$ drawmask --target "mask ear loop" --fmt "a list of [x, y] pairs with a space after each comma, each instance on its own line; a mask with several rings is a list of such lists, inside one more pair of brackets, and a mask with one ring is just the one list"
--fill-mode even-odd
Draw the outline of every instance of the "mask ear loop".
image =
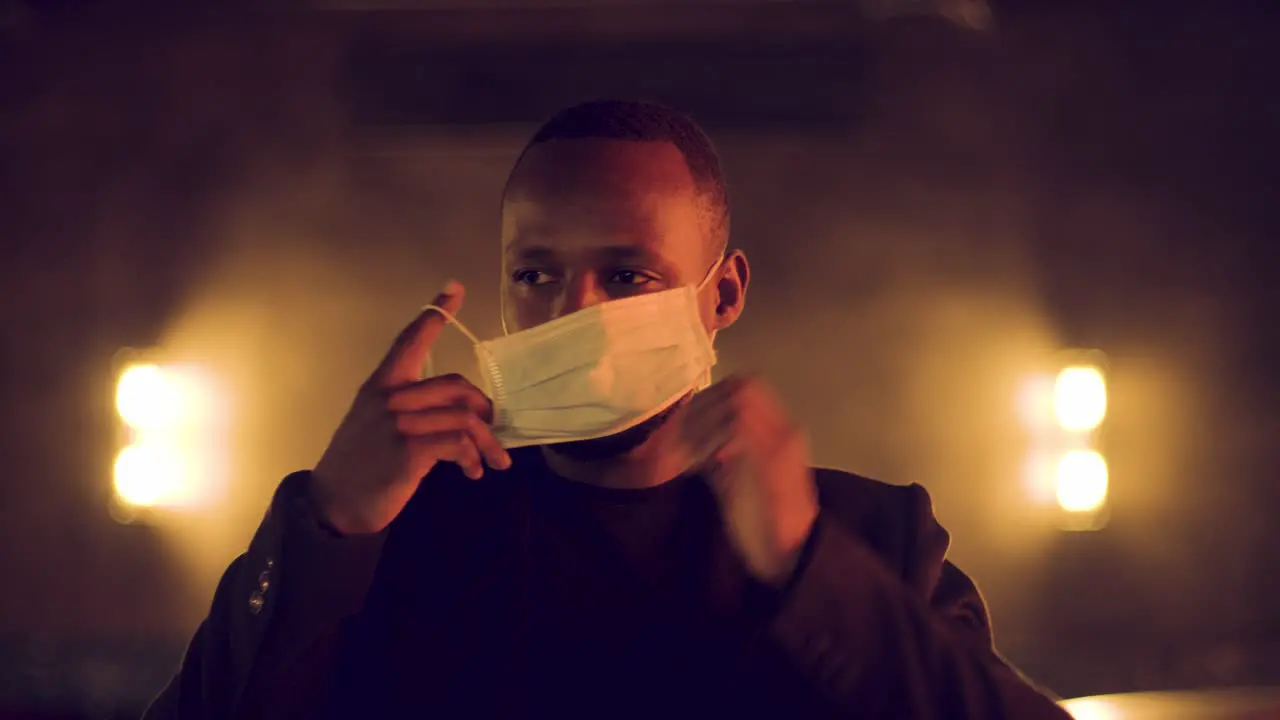
[[727, 246], [720, 251], [718, 258], [713, 264], [700, 282], [696, 287], [696, 291], [701, 292], [711, 283], [712, 279], [723, 264], [726, 258]]
[[505, 294], [505, 286], [507, 279], [507, 274], [505, 268], [500, 261], [499, 296], [500, 308], [500, 324], [504, 336], [510, 335], [507, 325], [507, 320], [505, 312], [506, 297]]
[[[444, 316], [448, 323], [454, 326], [459, 330], [475, 345], [479, 345], [483, 342], [449, 311], [437, 305], [429, 304], [422, 307], [422, 313], [432, 309]], [[435, 377], [433, 355], [429, 352], [427, 355], [422, 368], [422, 377], [426, 378]]]
[[[695, 289], [695, 294], [699, 293], [711, 284], [712, 280], [725, 261], [727, 250], [727, 245], [720, 252], [718, 258]], [[712, 371], [709, 367], [705, 372], [694, 389], [695, 393], [704, 390], [712, 384]], [[714, 344], [718, 329], [713, 329], [708, 332], [710, 344]]]

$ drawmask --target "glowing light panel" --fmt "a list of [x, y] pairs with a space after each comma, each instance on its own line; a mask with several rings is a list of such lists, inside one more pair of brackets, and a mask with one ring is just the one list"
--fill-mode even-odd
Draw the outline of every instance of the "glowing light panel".
[[1063, 369], [1058, 375], [1054, 384], [1053, 397], [1053, 408], [1058, 422], [1062, 429], [1072, 432], [1086, 432], [1097, 428], [1105, 417], [1107, 409], [1107, 393], [1105, 380], [1101, 371], [1094, 367], [1075, 366]]
[[173, 504], [190, 493], [191, 476], [186, 458], [175, 448], [162, 443], [146, 442], [127, 446], [118, 453], [114, 466], [114, 489], [122, 502], [137, 507], [150, 507]]
[[196, 366], [138, 364], [127, 367], [120, 375], [116, 389], [116, 409], [129, 434], [128, 444], [117, 453], [113, 468], [113, 485], [117, 499], [125, 506], [136, 508], [196, 508], [210, 505], [220, 493], [224, 460], [227, 449], [222, 441], [222, 431], [226, 418], [218, 393], [208, 374]]
[[1056, 472], [1056, 497], [1059, 505], [1064, 511], [1079, 513], [1096, 511], [1105, 504], [1108, 490], [1109, 474], [1106, 462], [1100, 453], [1088, 450], [1076, 450], [1065, 453], [1058, 462]]
[[179, 419], [183, 412], [183, 394], [181, 386], [171, 374], [157, 365], [132, 365], [122, 373], [118, 382], [116, 396], [116, 408], [122, 420], [132, 428], [152, 428], [166, 425]]

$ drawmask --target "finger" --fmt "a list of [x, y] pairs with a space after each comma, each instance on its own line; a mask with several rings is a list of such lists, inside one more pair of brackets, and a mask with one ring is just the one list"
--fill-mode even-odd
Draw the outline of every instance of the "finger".
[[483, 467], [480, 454], [469, 434], [464, 431], [452, 431], [423, 436], [407, 437], [407, 443], [416, 464], [426, 467], [440, 461], [456, 463], [468, 478], [475, 480], [483, 477]]
[[747, 376], [740, 376], [727, 381], [699, 407], [693, 407], [682, 419], [679, 433], [692, 459], [692, 465], [705, 473], [730, 459], [770, 452], [771, 448], [792, 432], [794, 428], [776, 395], [764, 381]]
[[789, 432], [794, 426], [781, 396], [771, 384], [759, 378], [753, 378], [743, 389], [739, 396], [741, 400], [740, 407], [744, 408], [744, 418], [749, 419], [756, 429], [756, 432], [779, 435]]
[[721, 447], [737, 432], [734, 407], [726, 402], [705, 408], [699, 413], [691, 413], [683, 418], [679, 426], [679, 435], [695, 464], [700, 464]]
[[[421, 312], [400, 334], [371, 378], [372, 382], [381, 387], [397, 386], [420, 379], [420, 372], [433, 345], [448, 322], [447, 318], [435, 309], [428, 308]], [[465, 295], [465, 289], [458, 281], [450, 280], [432, 303], [455, 315], [461, 309]]]
[[750, 380], [748, 376], [740, 375], [731, 375], [711, 385], [705, 389], [693, 395], [690, 405], [709, 405], [721, 402], [739, 392], [746, 383]]
[[707, 417], [716, 413], [718, 408], [733, 401], [752, 380], [747, 376], [733, 375], [713, 384], [706, 389], [693, 395], [685, 409], [686, 416], [694, 423], [704, 423]]
[[697, 474], [710, 478], [718, 476], [727, 464], [740, 460], [742, 453], [737, 450], [740, 445], [736, 439], [730, 436], [721, 437], [699, 449], [697, 458], [691, 467]]
[[669, 451], [669, 456], [678, 473], [696, 472], [703, 473], [707, 471], [708, 464], [718, 450], [728, 443], [734, 430], [727, 418], [729, 408], [724, 405], [717, 405], [715, 414], [696, 417], [683, 413], [684, 408], [673, 417], [674, 441]]
[[768, 382], [754, 376], [744, 375], [730, 377], [713, 387], [715, 392], [711, 393], [692, 409], [691, 422], [701, 425], [724, 421], [723, 407], [731, 408], [730, 419], [740, 425], [743, 433], [756, 436], [756, 440], [763, 440], [765, 436], [783, 432], [791, 422], [780, 398]]
[[483, 422], [471, 410], [464, 408], [447, 407], [399, 413], [394, 414], [395, 426], [400, 433], [407, 436], [426, 436], [450, 432], [469, 432], [473, 425], [483, 426]]
[[484, 466], [479, 453], [471, 436], [467, 435], [464, 439], [458, 441], [456, 445], [458, 452], [455, 462], [463, 472], [465, 476], [472, 480], [480, 480], [484, 474]]
[[747, 464], [747, 459], [739, 455], [722, 454], [708, 458], [702, 470], [702, 476], [715, 492], [717, 496], [722, 498], [726, 497], [731, 490], [734, 479], [743, 475]]
[[490, 421], [492, 417], [492, 402], [473, 384], [460, 375], [451, 374], [417, 381], [391, 391], [387, 395], [387, 409], [394, 413], [416, 411], [440, 407], [461, 407], [469, 409], [486, 421]]
[[509, 469], [512, 463], [510, 456], [493, 434], [487, 423], [470, 410], [465, 408], [437, 408], [429, 410], [395, 414], [396, 428], [403, 434], [411, 436], [428, 436], [459, 431], [467, 433], [482, 459], [491, 467], [501, 470]]
[[738, 421], [740, 404], [738, 398], [747, 380], [740, 376], [733, 376], [714, 384], [705, 391], [694, 396], [681, 413], [681, 421], [682, 435], [688, 440], [696, 444], [708, 434], [733, 426]]
[[512, 460], [509, 454], [494, 434], [490, 425], [485, 422], [478, 422], [469, 429], [472, 439], [485, 462], [491, 467], [498, 470], [508, 470], [512, 465]]

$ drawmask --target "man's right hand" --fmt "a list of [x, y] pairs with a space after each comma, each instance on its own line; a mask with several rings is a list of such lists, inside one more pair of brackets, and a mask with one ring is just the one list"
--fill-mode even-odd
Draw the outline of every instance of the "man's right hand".
[[[455, 462], [471, 479], [480, 479], [485, 464], [498, 469], [509, 469], [512, 460], [490, 431], [493, 403], [477, 388], [458, 374], [421, 379], [421, 370], [433, 345], [448, 321], [440, 312], [428, 308], [406, 327], [373, 375], [364, 383], [312, 474], [311, 497], [322, 518], [342, 534], [376, 533], [384, 528], [401, 512], [426, 474], [440, 461]], [[433, 303], [456, 315], [462, 305], [465, 290], [458, 282], [449, 282]]]

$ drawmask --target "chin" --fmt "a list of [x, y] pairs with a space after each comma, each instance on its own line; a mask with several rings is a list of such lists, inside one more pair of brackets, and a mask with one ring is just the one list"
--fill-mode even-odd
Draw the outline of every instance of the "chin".
[[600, 461], [613, 459], [625, 455], [640, 446], [651, 437], [656, 430], [664, 424], [678, 406], [682, 404], [678, 402], [649, 419], [632, 428], [613, 435], [595, 439], [562, 443], [546, 446], [548, 450], [570, 459], [582, 461]]

